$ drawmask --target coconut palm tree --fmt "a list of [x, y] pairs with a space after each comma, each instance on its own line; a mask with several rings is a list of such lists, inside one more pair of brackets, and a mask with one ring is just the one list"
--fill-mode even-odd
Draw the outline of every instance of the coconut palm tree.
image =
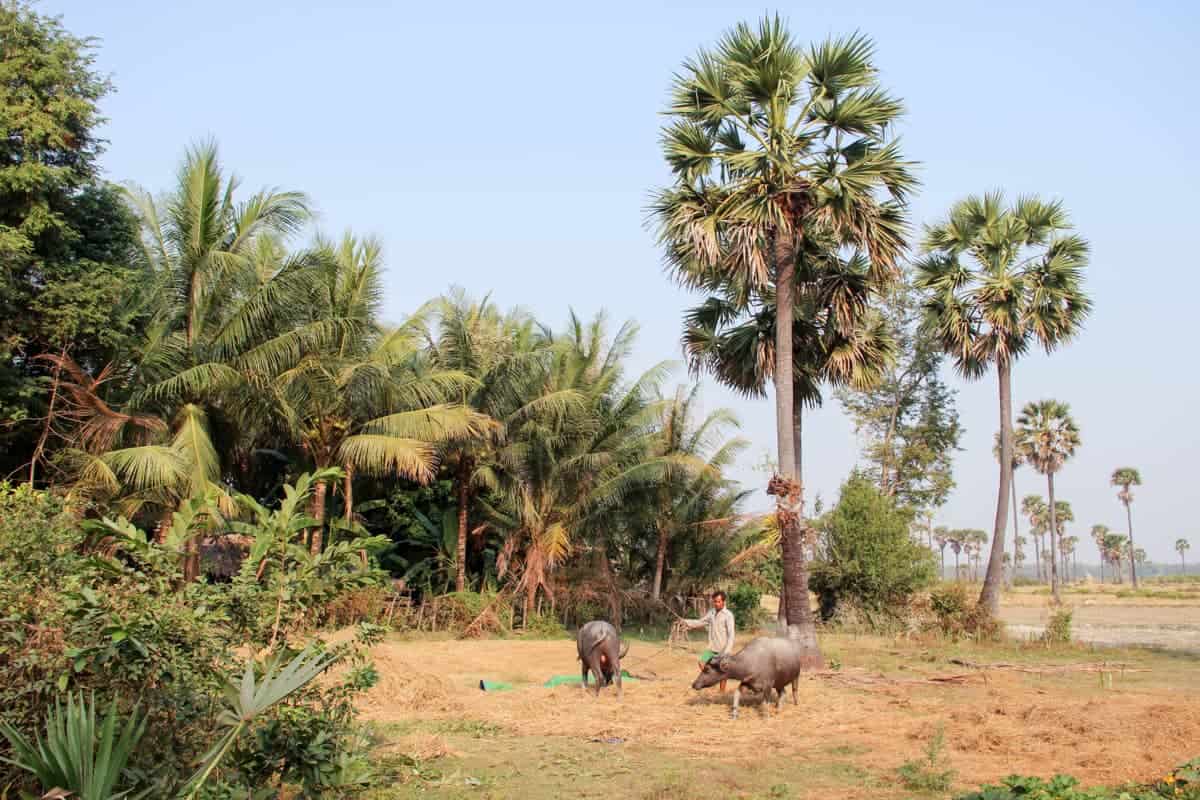
[[[203, 143], [187, 151], [174, 188], [158, 201], [140, 189], [130, 188], [127, 194], [141, 228], [141, 255], [154, 280], [143, 338], [122, 377], [135, 389], [129, 402], [117, 412], [123, 421], [92, 404], [111, 450], [104, 459], [93, 438], [83, 470], [93, 478], [102, 476], [161, 508], [164, 515], [185, 498], [211, 490], [228, 500], [220, 486], [220, 450], [212, 440], [214, 416], [227, 418], [240, 398], [255, 398], [262, 380], [294, 365], [303, 353], [325, 347], [342, 325], [339, 320], [306, 321], [305, 312], [313, 299], [319, 259], [313, 251], [286, 252], [285, 244], [309, 219], [307, 199], [301, 193], [264, 190], [237, 202], [238, 181], [223, 172], [214, 143]], [[198, 549], [189, 542], [188, 576], [198, 575]], [[147, 442], [145, 418], [158, 418], [158, 438]]]
[[521, 409], [526, 399], [525, 390], [544, 367], [551, 341], [538, 330], [532, 317], [518, 310], [504, 315], [487, 297], [476, 302], [459, 289], [454, 289], [437, 303], [436, 320], [426, 332], [427, 347], [431, 364], [469, 377], [473, 383], [464, 386], [458, 397], [459, 402], [491, 422], [481, 436], [457, 440], [443, 449], [443, 462], [454, 484], [457, 503], [456, 592], [467, 589], [467, 549], [470, 511], [477, 493], [495, 490], [499, 484], [495, 454], [502, 443], [505, 430], [504, 419]]
[[636, 329], [631, 323], [622, 327], [610, 343], [606, 338], [602, 314], [587, 325], [572, 314], [566, 334], [555, 337], [545, 372], [532, 383], [524, 405], [504, 420], [505, 438], [497, 454], [500, 505], [489, 507], [490, 516], [509, 533], [496, 565], [500, 578], [519, 567], [518, 590], [524, 593], [524, 620], [530, 621], [539, 591], [553, 600], [552, 572], [590, 532], [604, 529], [609, 518], [625, 501], [676, 475], [704, 472], [704, 463], [685, 454], [653, 452], [661, 406], [652, 401], [665, 372], [661, 364], [626, 386], [623, 381], [624, 364]]
[[807, 567], [801, 523], [802, 497], [795, 470], [793, 317], [799, 255], [808, 237], [824, 230], [837, 243], [866, 252], [871, 276], [881, 283], [893, 275], [905, 242], [901, 205], [915, 182], [894, 141], [891, 124], [901, 115], [901, 105], [878, 86], [872, 43], [862, 36], [834, 40], [806, 49], [798, 45], [778, 18], [762, 20], [756, 28], [742, 23], [726, 34], [715, 48], [686, 62], [675, 80], [663, 136], [665, 156], [676, 178], [673, 186], [659, 193], [652, 207], [670, 266], [681, 283], [705, 289], [716, 275], [726, 275], [730, 284], [762, 293], [774, 289], [777, 314], [774, 374], [779, 475], [770, 482], [780, 519], [788, 623], [798, 626], [809, 650], [806, 662], [821, 663], [813, 616], [807, 600]]
[[1132, 585], [1136, 589], [1138, 585], [1136, 566], [1133, 560], [1133, 554], [1135, 549], [1132, 528], [1131, 506], [1133, 499], [1132, 487], [1141, 485], [1140, 473], [1135, 467], [1119, 467], [1112, 474], [1110, 482], [1112, 486], [1120, 486], [1118, 497], [1126, 509], [1127, 513], [1130, 564]]
[[[739, 438], [724, 440], [724, 432], [729, 428], [741, 425], [729, 409], [716, 409], [701, 419], [697, 419], [699, 388], [698, 383], [690, 388], [679, 386], [672, 397], [656, 404], [660, 410], [656, 436], [649, 446], [652, 458], [668, 457], [693, 463], [693, 469], [666, 476], [653, 488], [655, 525], [658, 531], [655, 568], [651, 595], [656, 601], [661, 594], [669, 544], [679, 524], [693, 524], [689, 514], [679, 512], [677, 505], [688, 502], [707, 482], [707, 478], [719, 478], [749, 442]], [[697, 477], [702, 479], [699, 485], [695, 484]]]
[[[461, 440], [484, 436], [493, 425], [490, 419], [455, 401], [474, 381], [464, 373], [435, 367], [422, 351], [421, 317], [390, 331], [379, 326], [376, 315], [382, 294], [382, 250], [377, 240], [346, 233], [338, 243], [317, 240], [322, 263], [315, 299], [309, 310], [313, 321], [334, 320], [340, 322], [328, 346], [310, 352], [293, 367], [281, 372], [267, 385], [273, 415], [284, 422], [292, 438], [300, 444], [318, 472], [337, 465], [343, 469], [343, 497], [347, 521], [353, 513], [353, 477], [358, 474], [402, 477], [422, 483], [434, 478], [439, 461], [439, 448]], [[309, 543], [314, 554], [322, 549], [327, 487], [323, 480], [315, 481], [310, 514], [318, 522]]]
[[1052, 592], [1055, 602], [1061, 602], [1057, 564], [1055, 536], [1061, 537], [1061, 527], [1067, 521], [1061, 518], [1066, 510], [1056, 502], [1054, 492], [1054, 476], [1073, 455], [1080, 444], [1079, 429], [1070, 415], [1068, 404], [1053, 400], [1026, 403], [1017, 422], [1016, 445], [1024, 460], [1047, 477], [1051, 561], [1051, 578]]
[[1180, 538], [1175, 541], [1174, 547], [1179, 554], [1181, 559], [1181, 575], [1186, 574], [1186, 561], [1185, 554], [1191, 548], [1188, 539]]
[[998, 377], [1001, 441], [1000, 474], [991, 556], [979, 602], [993, 615], [998, 612], [1001, 565], [1012, 475], [1013, 450], [1011, 376], [1014, 363], [1035, 344], [1049, 352], [1076, 336], [1092, 305], [1082, 287], [1082, 273], [1089, 255], [1086, 240], [1070, 232], [1070, 222], [1062, 204], [1025, 196], [1006, 208], [1002, 194], [996, 191], [982, 197], [972, 196], [954, 205], [945, 221], [927, 228], [924, 242], [925, 256], [917, 262], [917, 286], [927, 291], [926, 321], [938, 331], [945, 351], [955, 360], [958, 371], [969, 379], [978, 379], [994, 364]]

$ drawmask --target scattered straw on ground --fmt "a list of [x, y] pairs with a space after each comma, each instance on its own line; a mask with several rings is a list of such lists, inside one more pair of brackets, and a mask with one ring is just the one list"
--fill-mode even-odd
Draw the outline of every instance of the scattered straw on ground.
[[[1067, 771], [1090, 783], [1112, 783], [1155, 775], [1195, 755], [1200, 744], [1200, 692], [1154, 685], [1148, 676], [1119, 677], [1116, 690], [1104, 690], [1094, 674], [1072, 673], [1028, 674], [1013, 670], [951, 673], [915, 658], [900, 667], [903, 672], [886, 676], [850, 665], [844, 671], [810, 675], [801, 680], [798, 708], [787, 698], [781, 714], [768, 716], [757, 702], [744, 700], [741, 720], [729, 720], [730, 694], [690, 689], [697, 668], [694, 654], [635, 642], [623, 666], [636, 674], [653, 674], [657, 680], [626, 684], [622, 703], [610, 687], [595, 698], [570, 685], [548, 690], [539, 686], [548, 676], [578, 670], [573, 641], [478, 640], [460, 641], [386, 642], [373, 651], [382, 680], [361, 705], [366, 718], [381, 721], [471, 719], [497, 726], [510, 735], [572, 738], [587, 741], [617, 737], [630, 743], [669, 749], [680, 756], [698, 758], [808, 758], [836, 747], [859, 753], [863, 768], [890, 769], [918, 755], [942, 723], [954, 768], [974, 782], [997, 780], [1016, 771], [1042, 775]], [[513, 691], [488, 693], [478, 690], [480, 679], [514, 683]]]

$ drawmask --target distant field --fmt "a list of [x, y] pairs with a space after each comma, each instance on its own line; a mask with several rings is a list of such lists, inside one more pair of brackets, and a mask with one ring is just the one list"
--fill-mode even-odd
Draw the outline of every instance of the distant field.
[[[1064, 587], [1063, 603], [1074, 611], [1073, 632], [1078, 641], [1104, 646], [1141, 645], [1200, 652], [1200, 581], [1157, 581], [1144, 583], [1136, 592], [1127, 584], [1088, 584]], [[1035, 636], [1041, 633], [1048, 615], [1049, 589], [1044, 587], [1020, 587], [1004, 596], [1001, 613], [1010, 634], [1016, 636]]]

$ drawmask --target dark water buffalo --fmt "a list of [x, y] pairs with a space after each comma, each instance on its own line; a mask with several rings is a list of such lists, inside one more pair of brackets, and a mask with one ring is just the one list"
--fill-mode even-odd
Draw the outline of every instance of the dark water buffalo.
[[770, 690], [776, 691], [776, 711], [781, 710], [784, 689], [791, 684], [793, 704], [798, 704], [797, 687], [798, 679], [805, 661], [803, 643], [790, 636], [786, 638], [774, 637], [761, 637], [753, 640], [737, 653], [727, 656], [717, 656], [708, 662], [691, 687], [698, 690], [712, 686], [725, 679], [735, 679], [740, 682], [734, 693], [731, 717], [737, 719], [741, 689], [746, 688], [762, 695], [765, 704], [770, 698]]
[[628, 651], [628, 644], [622, 649], [619, 634], [613, 625], [604, 621], [591, 621], [582, 626], [579, 630], [577, 638], [578, 657], [581, 662], [582, 674], [582, 689], [587, 690], [589, 669], [596, 679], [595, 695], [598, 695], [600, 688], [613, 682], [615, 677], [618, 698], [623, 697], [620, 662]]

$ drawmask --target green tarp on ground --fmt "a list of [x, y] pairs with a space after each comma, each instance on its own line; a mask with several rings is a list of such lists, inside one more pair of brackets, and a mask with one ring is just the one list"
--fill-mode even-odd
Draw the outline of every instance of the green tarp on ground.
[[[580, 684], [582, 680], [581, 675], [557, 675], [545, 682], [542, 687], [551, 688], [562, 685]], [[510, 683], [494, 681], [479, 680], [479, 688], [484, 691], [503, 691], [510, 690], [515, 687]], [[635, 682], [639, 679], [632, 677], [628, 671], [622, 669], [622, 680]]]
[[[581, 675], [576, 674], [574, 675], [562, 675], [554, 676], [543, 684], [544, 687], [551, 688], [561, 685], [575, 684], [579, 684], [583, 681]], [[623, 681], [638, 681], [627, 671], [623, 669], [621, 673]], [[589, 684], [592, 678], [589, 675]]]

